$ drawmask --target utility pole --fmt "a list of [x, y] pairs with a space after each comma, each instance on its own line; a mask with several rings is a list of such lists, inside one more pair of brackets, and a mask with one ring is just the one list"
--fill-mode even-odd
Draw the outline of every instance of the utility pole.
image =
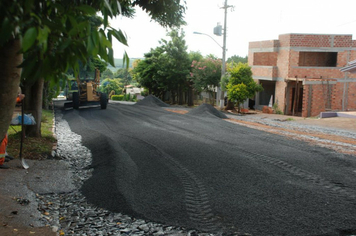
[[[227, 0], [225, 0], [224, 6], [220, 8], [223, 9], [224, 9], [224, 19], [223, 38], [223, 47], [222, 62], [221, 81], [221, 83], [224, 76], [225, 76], [226, 70], [226, 50], [227, 52], [226, 45], [226, 41], [227, 23], [227, 9], [234, 6], [230, 5], [227, 5]], [[224, 92], [221, 86], [220, 87], [220, 109], [223, 109], [224, 107], [224, 102], [225, 98], [224, 96]]]

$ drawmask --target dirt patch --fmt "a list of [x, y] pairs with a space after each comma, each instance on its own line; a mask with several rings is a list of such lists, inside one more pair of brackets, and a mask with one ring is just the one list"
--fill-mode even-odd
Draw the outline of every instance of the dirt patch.
[[165, 109], [165, 110], [176, 113], [181, 114], [185, 114], [189, 112], [186, 110], [179, 110], [169, 109]]

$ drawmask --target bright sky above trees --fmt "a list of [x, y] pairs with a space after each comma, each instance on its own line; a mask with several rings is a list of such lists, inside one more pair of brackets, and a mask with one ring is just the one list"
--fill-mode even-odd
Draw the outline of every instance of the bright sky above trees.
[[[337, 1], [329, 0], [301, 0], [297, 1], [275, 0], [228, 0], [228, 5], [232, 5], [235, 7], [228, 10], [227, 29], [227, 58], [235, 55], [246, 56], [248, 52], [248, 42], [255, 41], [277, 39], [279, 34], [293, 33], [338, 34], [354, 34], [353, 38], [356, 39], [356, 16], [354, 6], [354, 0], [341, 0]], [[211, 35], [222, 46], [223, 42], [222, 37], [214, 36], [213, 29], [219, 21], [222, 25], [224, 18], [223, 11], [223, 0], [187, 0], [186, 22], [189, 24], [184, 27], [188, 47], [188, 51], [199, 51], [204, 55], [213, 54], [220, 58], [222, 54], [222, 49], [210, 38], [206, 36], [193, 34], [194, 30]], [[159, 45], [158, 41], [165, 36], [166, 30], [154, 22], [151, 22], [147, 14], [138, 10], [135, 19], [127, 19], [123, 18], [114, 20], [111, 24], [119, 27], [127, 33], [128, 37], [129, 48], [126, 49], [130, 57], [143, 57], [144, 53], [149, 52], [150, 48], [154, 48]], [[114, 45], [115, 57], [121, 59], [123, 52], [123, 46], [118, 43]]]

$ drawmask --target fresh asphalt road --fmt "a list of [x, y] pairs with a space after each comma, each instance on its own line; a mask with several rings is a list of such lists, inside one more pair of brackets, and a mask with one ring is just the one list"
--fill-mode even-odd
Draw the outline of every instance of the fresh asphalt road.
[[183, 115], [170, 112], [161, 107], [134, 105], [109, 104], [107, 109], [93, 108], [63, 111], [63, 117], [69, 124], [73, 132], [80, 134], [84, 145], [91, 150], [93, 157], [93, 175], [83, 186], [81, 190], [89, 202], [112, 211], [126, 213], [152, 221], [210, 232], [222, 232], [227, 234], [237, 232], [257, 235], [351, 235], [356, 233], [356, 157], [336, 153], [330, 150], [309, 145], [303, 142], [237, 125], [216, 117], [208, 113], [192, 116], [187, 114]]

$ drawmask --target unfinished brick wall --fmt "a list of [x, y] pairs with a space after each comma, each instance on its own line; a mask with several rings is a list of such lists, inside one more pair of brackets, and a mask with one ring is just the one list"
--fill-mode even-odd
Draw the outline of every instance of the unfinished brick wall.
[[[338, 82], [335, 84], [336, 80], [328, 80], [330, 81], [329, 85], [325, 79], [322, 84], [312, 84], [304, 85], [303, 100], [303, 110], [302, 115], [303, 117], [312, 116], [319, 116], [320, 112], [324, 112], [329, 110], [336, 111], [349, 110], [351, 111], [356, 110], [356, 82]], [[309, 93], [310, 88], [313, 92]], [[309, 98], [310, 93], [312, 97]], [[322, 81], [320, 80], [313, 80], [316, 81]], [[312, 104], [308, 104], [309, 101]]]
[[283, 35], [279, 35], [280, 47], [312, 47], [316, 48], [323, 47], [351, 47], [352, 45], [352, 35], [333, 35], [311, 34], [285, 34]]
[[312, 92], [312, 85], [304, 85], [303, 88], [303, 95], [302, 112], [302, 117], [306, 117], [310, 116], [311, 112], [311, 107], [309, 107], [309, 94], [313, 93]]
[[263, 41], [259, 41], [253, 42], [249, 42], [249, 50], [256, 49], [266, 48], [270, 48], [279, 47], [279, 40], [267, 40]]
[[276, 66], [277, 64], [277, 57], [278, 53], [276, 52], [255, 52], [254, 55], [253, 65], [268, 66]]
[[[279, 35], [278, 40], [274, 40], [254, 42], [249, 43], [249, 65], [252, 66], [253, 76], [261, 81], [266, 80], [276, 81], [275, 94], [275, 101], [278, 101], [279, 107], [283, 112], [285, 107], [291, 108], [292, 96], [286, 97], [286, 90], [287, 84], [284, 80], [288, 81], [292, 78], [296, 78], [307, 81], [313, 80], [321, 83], [305, 84], [303, 87], [302, 116], [318, 116], [322, 111], [331, 110], [337, 111], [346, 110], [356, 110], [356, 74], [345, 73], [340, 71], [340, 68], [346, 66], [349, 61], [356, 60], [356, 40], [352, 40], [352, 35], [294, 34]], [[277, 55], [276, 66], [267, 67], [270, 63], [269, 55]], [[320, 82], [329, 80], [334, 82], [329, 86]], [[289, 85], [292, 87], [288, 87], [289, 93], [293, 91], [293, 86]], [[253, 66], [254, 63], [260, 65]]]
[[320, 112], [324, 112], [328, 110], [333, 110], [333, 106], [335, 103], [335, 98], [339, 97], [335, 95], [337, 92], [336, 85], [332, 83], [336, 80], [327, 80], [316, 79], [312, 80], [307, 80], [305, 81], [320, 82], [320, 84], [308, 84], [304, 85], [303, 94], [303, 108], [302, 115], [303, 117], [314, 116], [319, 116]]
[[277, 67], [270, 66], [266, 67], [255, 67], [253, 65], [251, 69], [253, 74], [257, 74], [261, 77], [272, 78], [276, 78], [277, 76]]
[[278, 55], [277, 61], [278, 73], [278, 77], [281, 78], [288, 78], [289, 76], [289, 64], [291, 63], [290, 60], [290, 51], [286, 50], [279, 50]]
[[356, 109], [356, 82], [349, 82], [348, 85], [348, 98], [347, 96], [348, 103], [346, 108], [347, 110], [351, 110], [355, 111]]
[[356, 109], [356, 81], [354, 82], [340, 82], [336, 84], [335, 89], [335, 95], [332, 106], [332, 109], [338, 111], [342, 111], [343, 109], [347, 111], [355, 111]]
[[[335, 111], [341, 111], [343, 107], [343, 100], [344, 88], [344, 83], [337, 83], [335, 87], [334, 86], [333, 96], [332, 105], [332, 109]], [[344, 101], [346, 104], [347, 102], [348, 101]]]
[[285, 105], [285, 94], [286, 82], [282, 81], [276, 81], [275, 90], [275, 104], [276, 102], [278, 104], [278, 108], [282, 111], [284, 111]]

